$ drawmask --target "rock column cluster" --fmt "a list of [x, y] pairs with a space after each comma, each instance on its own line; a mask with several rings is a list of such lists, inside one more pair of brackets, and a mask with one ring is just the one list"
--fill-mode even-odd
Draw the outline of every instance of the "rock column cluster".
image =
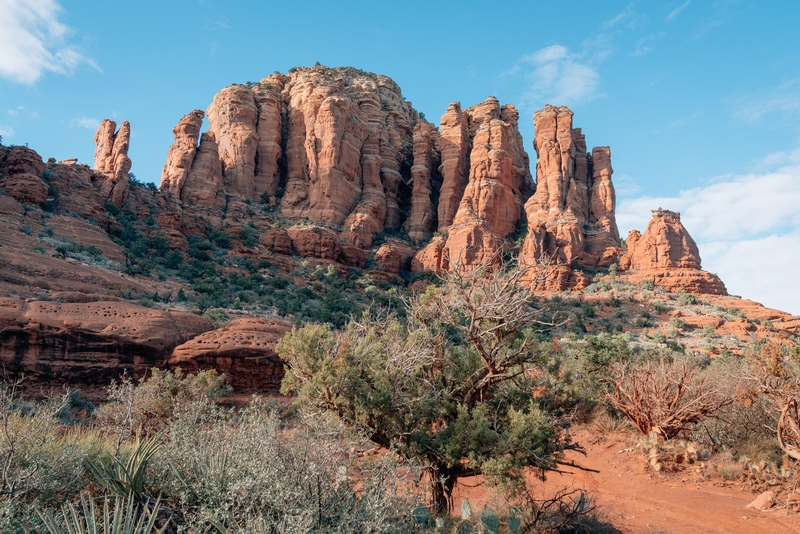
[[102, 176], [100, 191], [110, 201], [118, 205], [124, 204], [128, 197], [130, 182], [130, 172], [132, 163], [128, 155], [130, 140], [130, 125], [129, 121], [124, 121], [118, 131], [116, 131], [116, 123], [106, 118], [100, 125], [94, 138], [96, 145], [94, 170]]
[[620, 253], [619, 234], [614, 214], [616, 198], [611, 178], [613, 172], [609, 147], [596, 147], [589, 154], [582, 130], [572, 127], [573, 114], [568, 108], [548, 106], [534, 114], [535, 139], [534, 144], [538, 157], [536, 168], [538, 189], [525, 205], [528, 221], [528, 232], [521, 257], [532, 264], [545, 256], [564, 266], [595, 269], [608, 267], [618, 259]]

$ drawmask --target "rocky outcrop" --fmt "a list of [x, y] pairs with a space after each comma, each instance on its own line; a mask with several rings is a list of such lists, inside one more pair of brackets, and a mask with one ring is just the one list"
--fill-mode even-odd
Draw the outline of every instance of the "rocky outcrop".
[[434, 181], [442, 182], [438, 172], [440, 154], [437, 149], [438, 133], [434, 125], [422, 119], [414, 128], [413, 139], [413, 158], [414, 164], [411, 169], [412, 185], [411, 211], [405, 226], [406, 231], [410, 238], [416, 242], [420, 242], [430, 238], [437, 227], [437, 210], [435, 205], [434, 188]]
[[618, 231], [614, 215], [615, 200], [609, 147], [598, 147], [587, 153], [585, 138], [580, 129], [571, 127], [573, 114], [568, 108], [548, 106], [534, 114], [535, 139], [534, 144], [538, 157], [536, 166], [537, 180], [536, 192], [525, 205], [528, 221], [528, 232], [520, 258], [532, 265], [544, 258], [549, 258], [570, 268], [579, 267], [594, 269], [607, 267], [616, 261], [620, 253]]
[[[532, 188], [528, 156], [524, 149], [517, 125], [518, 113], [513, 105], [501, 106], [495, 97], [489, 97], [486, 101], [461, 112], [458, 104], [452, 104], [441, 120], [450, 124], [447, 139], [442, 131], [443, 183], [439, 208], [439, 229], [448, 228], [448, 237], [440, 251], [421, 253], [418, 263], [425, 269], [433, 270], [444, 263], [439, 258], [445, 257], [448, 268], [458, 265], [466, 269], [499, 260], [498, 253], [503, 247], [505, 237], [514, 231], [523, 215], [523, 206]], [[458, 208], [449, 225], [452, 200], [461, 188], [462, 183], [466, 183], [458, 203]], [[466, 162], [461, 156], [463, 147], [469, 147], [469, 156]], [[466, 167], [469, 171], [465, 182], [462, 173]]]
[[179, 191], [179, 196], [182, 201], [201, 210], [207, 210], [220, 218], [226, 205], [226, 199], [221, 161], [219, 157], [218, 146], [213, 132], [207, 132], [202, 134], [199, 146], [193, 160], [191, 169], [183, 186]]
[[626, 254], [620, 258], [620, 270], [634, 272], [629, 278], [634, 282], [649, 279], [671, 291], [682, 289], [690, 292], [720, 295], [727, 295], [726, 288], [718, 276], [701, 270], [701, 260], [697, 245], [681, 222], [679, 212], [660, 209], [652, 211], [653, 217], [643, 235], [637, 230], [630, 231], [626, 243]]
[[252, 91], [243, 85], [232, 85], [217, 93], [207, 111], [211, 131], [214, 135], [228, 193], [236, 194], [245, 199], [255, 200], [255, 162], [259, 139], [257, 128], [258, 111]]
[[0, 189], [10, 197], [27, 204], [42, 204], [48, 197], [50, 187], [40, 179], [46, 166], [37, 152], [24, 146], [15, 146], [9, 148], [3, 147], [4, 149], [0, 154]]
[[175, 348], [168, 362], [170, 368], [180, 368], [185, 371], [192, 372], [207, 369], [214, 369], [228, 376], [231, 384], [237, 393], [273, 392], [279, 388], [283, 375], [283, 363], [278, 357], [275, 351], [276, 344], [292, 327], [285, 323], [257, 318], [245, 318], [232, 321], [225, 327], [202, 334]]
[[94, 170], [100, 173], [98, 183], [101, 194], [116, 205], [123, 205], [128, 198], [130, 182], [130, 172], [132, 164], [128, 154], [130, 139], [130, 125], [128, 121], [124, 121], [119, 130], [115, 134], [116, 123], [106, 118], [101, 124], [94, 138], [96, 145]]
[[173, 130], [175, 140], [169, 150], [166, 163], [163, 169], [161, 177], [161, 189], [179, 197], [191, 170], [197, 149], [200, 132], [205, 114], [199, 110], [195, 110], [182, 118]]
[[24, 374], [31, 383], [40, 386], [68, 384], [89, 392], [99, 393], [126, 369], [138, 377], [153, 366], [165, 366], [175, 347], [196, 336], [211, 329], [211, 322], [192, 313], [155, 310], [136, 305], [117, 302], [100, 302], [68, 304], [46, 301], [26, 302], [18, 299], [0, 298], [0, 359], [7, 373], [13, 378]]
[[[207, 111], [210, 128], [202, 137], [184, 184], [174, 178], [162, 181], [161, 187], [182, 200], [190, 209], [195, 206], [216, 211], [218, 219], [235, 210], [238, 216], [247, 211], [246, 204], [266, 200], [279, 203], [280, 215], [291, 218], [302, 218], [335, 230], [343, 240], [359, 247], [370, 247], [374, 235], [386, 228], [399, 230], [410, 216], [414, 161], [414, 128], [420, 121], [419, 115], [403, 97], [399, 88], [390, 78], [348, 68], [333, 69], [318, 67], [297, 69], [286, 75], [274, 74], [251, 86], [233, 85], [220, 91]], [[420, 162], [415, 172], [435, 176], [415, 195], [417, 208], [413, 215], [414, 234], [423, 237], [432, 233], [435, 222], [430, 215], [438, 185], [435, 179], [438, 162], [435, 129], [429, 125], [419, 130], [418, 151]], [[217, 173], [213, 160], [218, 160], [221, 174]], [[176, 152], [185, 156], [191, 148]]]

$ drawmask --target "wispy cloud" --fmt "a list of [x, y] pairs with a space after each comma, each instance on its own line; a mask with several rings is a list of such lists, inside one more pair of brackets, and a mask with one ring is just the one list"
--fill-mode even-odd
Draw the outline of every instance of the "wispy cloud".
[[657, 40], [662, 38], [666, 36], [666, 33], [660, 31], [646, 36], [639, 39], [636, 44], [634, 52], [631, 53], [631, 55], [636, 57], [644, 55], [652, 51], [652, 44]]
[[582, 54], [571, 53], [564, 45], [552, 45], [523, 56], [513, 68], [505, 72], [504, 76], [522, 76], [529, 85], [522, 99], [528, 104], [537, 106], [546, 103], [561, 105], [573, 105], [577, 103], [590, 101], [596, 97], [599, 81], [597, 69], [588, 62], [586, 53]]
[[699, 118], [704, 115], [704, 112], [700, 111], [702, 112], [697, 112], [691, 115], [674, 120], [670, 124], [671, 127], [678, 127], [688, 125], [693, 123]]
[[626, 5], [626, 7], [620, 12], [603, 22], [600, 28], [607, 29], [618, 27], [626, 27], [624, 28], [632, 29], [638, 26], [645, 21], [647, 17], [643, 14], [636, 12], [635, 7], [639, 0], [637, 0]]
[[669, 23], [673, 22], [684, 9], [689, 6], [692, 0], [687, 0], [685, 3], [672, 10], [665, 18], [664, 21], [665, 23]]
[[800, 202], [800, 148], [792, 151], [769, 156], [763, 161], [775, 166], [758, 173], [718, 177], [706, 185], [683, 191], [673, 197], [621, 197], [617, 213], [617, 219], [623, 234], [633, 228], [644, 230], [650, 218], [650, 210], [660, 207], [680, 211], [684, 225], [698, 243], [705, 269], [719, 274], [728, 287], [729, 291], [796, 314], [800, 313], [800, 290], [796, 284], [796, 270], [791, 267], [800, 264], [800, 212], [796, 207]]
[[725, 100], [732, 112], [734, 118], [750, 123], [758, 122], [767, 115], [779, 114], [781, 119], [789, 119], [794, 121], [798, 112], [800, 112], [800, 79], [796, 78], [784, 82], [775, 87], [763, 89], [751, 94], [730, 97]]
[[100, 122], [98, 119], [86, 117], [78, 117], [70, 119], [70, 127], [75, 128], [84, 128], [92, 130], [96, 130], [99, 126]]
[[15, 133], [14, 129], [11, 127], [0, 124], [0, 137], [13, 137]]
[[84, 55], [75, 47], [67, 44], [66, 39], [72, 31], [58, 20], [63, 8], [54, 0], [0, 0], [0, 76], [22, 84], [33, 84], [47, 71], [62, 73], [70, 73], [83, 63], [96, 67], [95, 61]]

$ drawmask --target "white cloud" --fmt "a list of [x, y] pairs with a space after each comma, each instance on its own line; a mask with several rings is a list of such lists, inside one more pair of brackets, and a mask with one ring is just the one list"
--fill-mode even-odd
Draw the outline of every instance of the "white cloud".
[[657, 32], [646, 36], [638, 40], [635, 46], [635, 50], [630, 54], [635, 57], [639, 57], [644, 55], [652, 51], [652, 44], [657, 40], [662, 38], [666, 36], [666, 32]]
[[[11, 127], [0, 124], [0, 137], [6, 138], [7, 137], [13, 137], [15, 133], [14, 129]], [[4, 141], [5, 143], [5, 138]]]
[[719, 177], [706, 185], [683, 191], [672, 197], [646, 197], [620, 198], [617, 219], [623, 236], [632, 228], [644, 230], [651, 216], [650, 210], [660, 207], [681, 212], [681, 220], [698, 244], [705, 269], [720, 275], [731, 293], [756, 300], [768, 306], [800, 314], [800, 286], [796, 284], [797, 267], [800, 263], [800, 185], [800, 149], [790, 152], [771, 155], [764, 159], [765, 164], [778, 164], [765, 172]]
[[673, 22], [682, 11], [690, 4], [691, 0], [687, 0], [684, 4], [674, 9], [665, 17], [664, 22], [668, 23]]
[[0, 76], [23, 84], [33, 84], [47, 71], [62, 73], [70, 73], [81, 64], [86, 63], [96, 67], [94, 61], [80, 53], [75, 47], [66, 44], [66, 39], [72, 30], [57, 20], [63, 9], [56, 0], [0, 0]]
[[528, 104], [539, 106], [548, 103], [559, 105], [573, 105], [577, 103], [590, 101], [597, 96], [599, 76], [595, 68], [585, 59], [585, 55], [572, 53], [563, 45], [552, 45], [523, 56], [515, 66], [504, 75], [522, 75], [530, 85], [523, 98]]
[[621, 26], [630, 29], [635, 28], [646, 20], [646, 16], [636, 12], [634, 8], [638, 1], [638, 0], [630, 3], [620, 12], [611, 18], [603, 22], [602, 28], [605, 29]]
[[753, 123], [757, 122], [767, 115], [777, 115], [779, 119], [788, 119], [794, 121], [800, 108], [800, 96], [798, 92], [800, 88], [800, 79], [796, 78], [784, 82], [775, 87], [763, 89], [752, 94], [726, 98], [726, 102], [731, 108], [734, 117], [748, 123]]
[[84, 128], [92, 130], [95, 130], [99, 127], [100, 123], [99, 119], [84, 117], [78, 117], [70, 119], [70, 127], [75, 128]]

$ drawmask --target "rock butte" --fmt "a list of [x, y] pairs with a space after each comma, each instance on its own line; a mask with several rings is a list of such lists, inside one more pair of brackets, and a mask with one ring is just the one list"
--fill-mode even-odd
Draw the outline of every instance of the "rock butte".
[[[547, 106], [534, 114], [536, 167], [534, 183], [515, 107], [491, 97], [471, 107], [450, 103], [436, 127], [414, 109], [391, 78], [354, 69], [316, 66], [268, 76], [255, 84], [228, 86], [215, 95], [206, 111], [193, 110], [177, 121], [157, 192], [131, 182], [130, 124], [104, 120], [97, 131], [94, 169], [71, 160], [45, 162], [31, 148], [0, 146], [0, 216], [17, 231], [0, 232], [0, 298], [0, 354], [9, 371], [55, 376], [91, 386], [127, 367], [138, 372], [152, 365], [198, 369], [213, 367], [233, 374], [234, 384], [246, 388], [274, 388], [282, 372], [274, 354], [274, 344], [289, 326], [279, 322], [245, 317], [213, 332], [210, 322], [188, 313], [154, 310], [121, 301], [125, 296], [177, 291], [175, 281], [130, 276], [37, 252], [36, 233], [98, 249], [111, 261], [125, 262], [125, 251], [108, 237], [122, 227], [108, 212], [110, 203], [141, 220], [152, 218], [151, 236], [163, 238], [172, 249], [188, 251], [190, 239], [205, 239], [212, 230], [235, 235], [248, 225], [257, 231], [255, 244], [228, 252], [251, 260], [266, 259], [289, 274], [302, 257], [341, 272], [346, 268], [363, 269], [375, 279], [390, 280], [402, 271], [466, 269], [493, 262], [521, 242], [520, 260], [532, 266], [548, 260], [556, 268], [545, 289], [581, 288], [591, 282], [589, 272], [616, 264], [633, 282], [647, 278], [667, 288], [725, 296], [725, 286], [715, 275], [702, 271], [698, 249], [675, 212], [657, 209], [644, 234], [632, 230], [622, 249], [616, 219], [610, 148], [600, 146], [588, 151], [584, 133], [573, 125], [573, 113], [566, 107]], [[62, 303], [39, 301], [41, 293]], [[60, 215], [45, 217], [44, 207]]]

